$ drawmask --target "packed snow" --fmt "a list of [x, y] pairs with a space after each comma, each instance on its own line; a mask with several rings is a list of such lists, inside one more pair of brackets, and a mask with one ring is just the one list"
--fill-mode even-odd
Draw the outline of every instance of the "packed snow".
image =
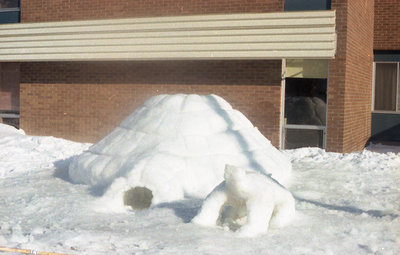
[[[28, 171], [38, 171], [49, 168], [64, 167], [69, 166], [69, 160], [65, 160], [79, 154], [90, 146], [90, 144], [82, 144], [51, 137], [26, 136], [23, 130], [18, 130], [11, 126], [0, 123], [0, 137], [1, 141], [0, 146], [0, 178], [4, 178], [10, 176], [14, 176], [20, 173], [24, 174]], [[14, 145], [18, 142], [18, 146]]]
[[400, 148], [395, 146], [373, 145], [363, 151], [349, 154], [331, 153], [315, 148], [307, 148], [283, 151], [292, 163], [292, 182], [289, 188], [297, 198], [296, 203], [296, 217], [290, 225], [284, 228], [270, 229], [267, 233], [254, 238], [239, 238], [237, 233], [223, 227], [215, 228], [202, 228], [190, 222], [200, 210], [203, 199], [186, 199], [158, 204], [146, 210], [111, 213], [99, 212], [97, 204], [93, 203], [101, 194], [90, 185], [72, 183], [68, 175], [68, 166], [72, 158], [89, 148], [89, 144], [76, 143], [58, 138], [28, 136], [0, 123], [0, 246], [75, 254], [269, 254], [400, 254], [400, 226], [399, 222], [400, 206]]
[[103, 139], [89, 148], [88, 150], [72, 161], [69, 171], [72, 182], [90, 185], [104, 194], [99, 202], [102, 210], [117, 211], [123, 210], [125, 204], [137, 208], [144, 208], [148, 206], [190, 198], [204, 199], [223, 179], [225, 163], [254, 170], [266, 174], [270, 174], [282, 184], [288, 184], [291, 172], [291, 164], [288, 158], [275, 148], [241, 112], [234, 110], [228, 102], [216, 95], [176, 94], [178, 95], [159, 95], [149, 99]]

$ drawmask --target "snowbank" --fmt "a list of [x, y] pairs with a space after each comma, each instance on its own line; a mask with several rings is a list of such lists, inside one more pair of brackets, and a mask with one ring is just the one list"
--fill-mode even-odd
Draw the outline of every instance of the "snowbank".
[[49, 137], [29, 136], [25, 135], [24, 131], [20, 129], [20, 130], [8, 125], [0, 124], [0, 178], [15, 176], [22, 174], [26, 174], [37, 170], [55, 167], [67, 167], [70, 157], [80, 153], [84, 150], [88, 148], [89, 144], [85, 144], [77, 143], [59, 138]]
[[[223, 99], [215, 95], [204, 96], [178, 94], [180, 95], [160, 95], [149, 99], [114, 130], [103, 139], [73, 161], [70, 166], [69, 171], [70, 178], [77, 183], [82, 183], [106, 189], [104, 197], [108, 199], [107, 206], [112, 207], [121, 207], [124, 203], [133, 207], [140, 206], [145, 202], [151, 200], [151, 205], [182, 199], [186, 197], [204, 198], [211, 190], [223, 180], [223, 176], [225, 164], [230, 164], [254, 170], [266, 174], [270, 174], [282, 183], [287, 184], [290, 176], [291, 162], [269, 142], [251, 123], [247, 118]], [[139, 201], [132, 201], [132, 197], [137, 197]]]
[[26, 133], [21, 129], [16, 129], [15, 127], [8, 125], [0, 123], [0, 138], [3, 137], [5, 137], [11, 135], [16, 135], [20, 134], [22, 135]]

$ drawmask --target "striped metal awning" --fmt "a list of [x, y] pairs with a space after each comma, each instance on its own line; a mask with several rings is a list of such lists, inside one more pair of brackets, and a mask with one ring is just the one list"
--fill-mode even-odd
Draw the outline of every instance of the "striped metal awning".
[[309, 11], [307, 12], [291, 12], [244, 14], [212, 15], [164, 17], [58, 22], [7, 24], [0, 26], [0, 62], [61, 61], [133, 60], [156, 60], [239, 59], [280, 59], [284, 58], [323, 59], [333, 58], [336, 50], [335, 11]]

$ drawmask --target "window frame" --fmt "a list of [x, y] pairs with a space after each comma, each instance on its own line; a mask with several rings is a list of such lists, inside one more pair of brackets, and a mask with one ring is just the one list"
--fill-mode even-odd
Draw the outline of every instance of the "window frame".
[[[400, 61], [374, 61], [373, 64], [373, 77], [372, 81], [373, 83], [372, 100], [372, 104], [371, 108], [373, 113], [395, 114], [400, 114], [400, 91]], [[376, 64], [388, 64], [390, 63], [395, 64], [397, 65], [396, 86], [396, 96], [395, 94], [396, 100], [396, 106], [394, 111], [390, 110], [376, 110], [375, 107], [375, 100], [376, 80]]]
[[16, 1], [18, 2], [18, 7], [4, 8], [0, 8], [0, 14], [5, 13], [17, 12], [18, 18], [18, 22], [4, 22], [6, 23], [0, 22], [0, 24], [7, 24], [20, 23], [21, 21], [21, 11], [20, 0]]
[[19, 7], [15, 7], [13, 8], [0, 8], [0, 12], [13, 12], [18, 11], [19, 13], [20, 9]]

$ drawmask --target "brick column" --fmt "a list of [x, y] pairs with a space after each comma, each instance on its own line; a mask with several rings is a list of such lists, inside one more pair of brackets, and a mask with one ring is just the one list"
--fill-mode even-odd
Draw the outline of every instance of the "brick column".
[[370, 136], [371, 116], [372, 76], [373, 50], [374, 8], [374, 2], [371, 0], [354, 0], [350, 1], [342, 0], [332, 0], [332, 9], [336, 9], [336, 25], [338, 37], [337, 52], [335, 59], [330, 61], [329, 87], [328, 94], [328, 114], [327, 151], [348, 152], [358, 150], [362, 150]]

